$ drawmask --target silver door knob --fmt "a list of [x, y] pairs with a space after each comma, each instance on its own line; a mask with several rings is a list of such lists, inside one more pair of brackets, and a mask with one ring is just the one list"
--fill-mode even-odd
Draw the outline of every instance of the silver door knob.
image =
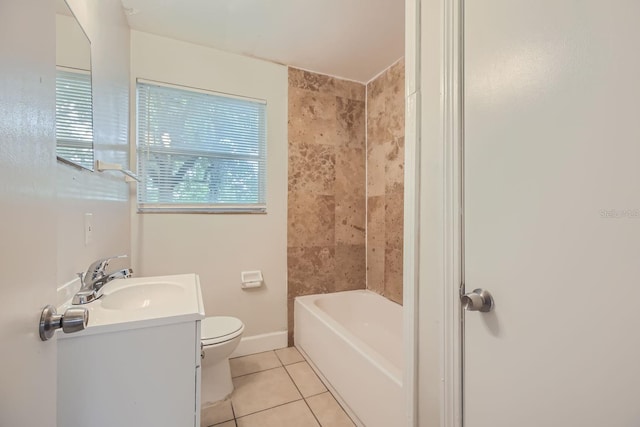
[[488, 291], [481, 289], [476, 289], [471, 292], [465, 294], [461, 296], [461, 301], [462, 305], [465, 310], [470, 311], [490, 312], [494, 307], [494, 301], [492, 295]]
[[46, 341], [53, 337], [55, 330], [61, 328], [66, 333], [71, 333], [84, 330], [88, 323], [88, 318], [89, 314], [87, 308], [80, 308], [76, 307], [67, 309], [63, 315], [58, 315], [54, 306], [48, 305], [42, 310], [39, 326], [39, 334], [42, 341]]

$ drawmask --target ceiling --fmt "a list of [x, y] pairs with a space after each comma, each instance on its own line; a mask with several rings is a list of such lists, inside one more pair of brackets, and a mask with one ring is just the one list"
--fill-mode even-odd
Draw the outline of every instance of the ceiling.
[[133, 29], [207, 46], [227, 51], [361, 82], [367, 82], [404, 55], [404, 0], [162, 0], [121, 0], [128, 13], [129, 25]]

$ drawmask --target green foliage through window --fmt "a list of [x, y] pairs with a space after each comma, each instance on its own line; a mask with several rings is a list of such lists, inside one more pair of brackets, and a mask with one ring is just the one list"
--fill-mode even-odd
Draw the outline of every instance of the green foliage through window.
[[142, 179], [138, 187], [138, 206], [140, 211], [179, 211], [183, 210], [206, 211], [265, 211], [266, 141], [266, 104], [261, 101], [147, 83], [137, 82], [138, 114], [137, 125], [138, 139], [137, 151], [138, 159], [138, 173]]

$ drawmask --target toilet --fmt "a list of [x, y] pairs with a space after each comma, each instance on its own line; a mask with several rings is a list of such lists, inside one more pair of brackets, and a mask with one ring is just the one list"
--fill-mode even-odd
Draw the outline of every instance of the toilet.
[[201, 323], [202, 367], [201, 377], [202, 381], [201, 392], [201, 406], [204, 407], [228, 397], [233, 391], [229, 361], [229, 357], [239, 344], [244, 328], [244, 323], [235, 317], [216, 316], [203, 319]]

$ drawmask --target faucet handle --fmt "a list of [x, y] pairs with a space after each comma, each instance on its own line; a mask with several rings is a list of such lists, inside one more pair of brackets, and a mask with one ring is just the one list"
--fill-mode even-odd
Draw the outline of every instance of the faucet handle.
[[110, 261], [117, 259], [121, 259], [128, 258], [128, 255], [124, 254], [120, 255], [118, 255], [110, 257], [108, 257], [102, 260], [101, 269], [102, 270], [106, 269]]
[[99, 273], [103, 273], [106, 268], [111, 260], [116, 259], [126, 258], [129, 256], [125, 254], [123, 255], [119, 255], [100, 259], [92, 263], [89, 267], [84, 277], [90, 277], [90, 279], [95, 279]]

